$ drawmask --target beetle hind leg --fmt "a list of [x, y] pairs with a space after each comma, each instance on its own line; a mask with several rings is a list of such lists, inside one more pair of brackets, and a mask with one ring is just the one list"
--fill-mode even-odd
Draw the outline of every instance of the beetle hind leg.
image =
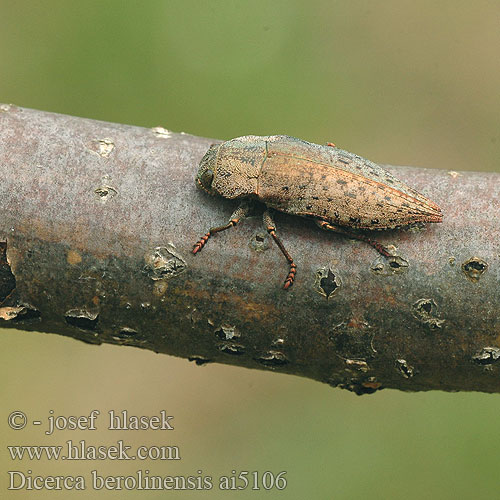
[[344, 235], [354, 239], [358, 239], [367, 243], [385, 257], [392, 257], [392, 255], [386, 247], [376, 241], [369, 238], [361, 233], [357, 233], [341, 227], [333, 225], [325, 221], [320, 220], [316, 222], [318, 226], [325, 230], [333, 231]]
[[216, 233], [221, 232], [230, 228], [234, 226], [240, 222], [250, 211], [249, 206], [246, 202], [243, 202], [233, 213], [228, 223], [224, 225], [211, 228], [209, 230], [204, 236], [202, 236], [194, 246], [192, 252], [194, 254], [198, 253], [205, 245], [208, 239]]
[[286, 279], [284, 283], [284, 289], [288, 289], [289, 287], [293, 285], [297, 267], [293, 260], [293, 259], [286, 249], [283, 243], [280, 238], [276, 234], [276, 227], [273, 219], [269, 209], [266, 209], [263, 215], [263, 221], [266, 227], [267, 232], [270, 234], [277, 245], [289, 263], [290, 265], [290, 269]]

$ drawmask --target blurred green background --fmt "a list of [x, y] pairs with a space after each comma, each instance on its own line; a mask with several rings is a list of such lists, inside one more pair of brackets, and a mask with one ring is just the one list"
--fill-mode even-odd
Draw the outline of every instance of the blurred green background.
[[[458, 170], [500, 171], [500, 3], [496, 1], [260, 1], [79, 1], [0, 1], [0, 102], [91, 118], [151, 127], [161, 125], [171, 130], [224, 139], [246, 134], [289, 134], [320, 143], [330, 141], [378, 162]], [[94, 347], [62, 337], [2, 329], [0, 333], [2, 390], [1, 498], [53, 498], [55, 491], [7, 492], [7, 470], [32, 470], [34, 475], [87, 475], [95, 468], [102, 475], [129, 475], [140, 469], [163, 475], [230, 475], [232, 471], [287, 472], [288, 487], [283, 491], [241, 491], [224, 494], [217, 489], [182, 493], [182, 498], [233, 498], [344, 499], [499, 498], [500, 395], [431, 393], [407, 394], [386, 390], [362, 398], [306, 379], [216, 365], [197, 367], [187, 361], [130, 348], [111, 346]], [[62, 444], [67, 440], [109, 445], [122, 438], [129, 444], [178, 445], [183, 458], [178, 462], [11, 462], [5, 449], [6, 444]], [[50, 437], [34, 426], [18, 432], [7, 429], [6, 415], [19, 408], [32, 419], [46, 420], [49, 410], [61, 415], [86, 415], [92, 410], [127, 409], [131, 415], [153, 415], [164, 409], [174, 417], [175, 431], [111, 433], [102, 419], [98, 431], [62, 431]], [[78, 498], [164, 498], [169, 492], [95, 491], [88, 487]]]

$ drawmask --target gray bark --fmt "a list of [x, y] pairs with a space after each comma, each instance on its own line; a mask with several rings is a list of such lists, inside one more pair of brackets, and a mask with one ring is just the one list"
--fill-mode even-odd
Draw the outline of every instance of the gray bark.
[[191, 255], [192, 245], [212, 226], [227, 222], [237, 202], [212, 198], [196, 189], [194, 178], [199, 160], [213, 141], [168, 131], [107, 123], [2, 105], [0, 109], [0, 283], [0, 326], [65, 335], [90, 343], [130, 345], [187, 358], [200, 364], [211, 361], [305, 376], [363, 394], [387, 387], [413, 391], [434, 389], [500, 392], [500, 293], [499, 289], [500, 175], [491, 173], [439, 171], [405, 167], [386, 167], [395, 175], [436, 202], [443, 208], [444, 222], [421, 229], [376, 232], [376, 239], [385, 245], [393, 245], [398, 258], [386, 260], [366, 244], [321, 231], [312, 221], [276, 213], [278, 232], [298, 266], [295, 284], [288, 291], [281, 288], [289, 266], [262, 226], [259, 210], [240, 225], [213, 237], [199, 255]]

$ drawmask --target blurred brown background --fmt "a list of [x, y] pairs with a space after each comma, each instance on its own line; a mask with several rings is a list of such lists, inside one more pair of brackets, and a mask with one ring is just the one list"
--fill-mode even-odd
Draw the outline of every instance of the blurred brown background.
[[[458, 170], [500, 170], [500, 3], [493, 1], [306, 1], [199, 2], [149, 1], [11, 2], [0, 0], [0, 102], [91, 118], [167, 129], [223, 139], [246, 134], [289, 134], [320, 143], [329, 141], [378, 162]], [[102, 475], [130, 475], [140, 469], [163, 475], [228, 475], [232, 471], [287, 472], [288, 487], [282, 492], [238, 491], [237, 498], [343, 499], [364, 498], [489, 498], [498, 496], [500, 453], [500, 395], [427, 393], [407, 394], [387, 390], [362, 398], [306, 379], [216, 365], [197, 367], [187, 361], [130, 348], [111, 346], [94, 347], [62, 337], [1, 329], [0, 333], [2, 390], [0, 497], [51, 499], [56, 492], [7, 492], [7, 470], [32, 470], [34, 475], [86, 475], [95, 468]], [[183, 459], [178, 462], [98, 462], [10, 461], [5, 446], [15, 444], [62, 444], [67, 440], [109, 445], [122, 438], [129, 444], [178, 445]], [[22, 431], [9, 430], [5, 420], [12, 410], [22, 410], [32, 419], [46, 420], [50, 410], [63, 415], [87, 415], [93, 408], [101, 411], [99, 430], [91, 432], [62, 431], [56, 436], [44, 436], [41, 429], [31, 426]], [[127, 409], [131, 415], [153, 415], [164, 409], [174, 417], [175, 431], [113, 433], [106, 429], [105, 413], [110, 409]], [[89, 489], [78, 498], [161, 498], [169, 493], [132, 491], [108, 492]], [[221, 498], [217, 487], [210, 491], [183, 492], [183, 498]]]

